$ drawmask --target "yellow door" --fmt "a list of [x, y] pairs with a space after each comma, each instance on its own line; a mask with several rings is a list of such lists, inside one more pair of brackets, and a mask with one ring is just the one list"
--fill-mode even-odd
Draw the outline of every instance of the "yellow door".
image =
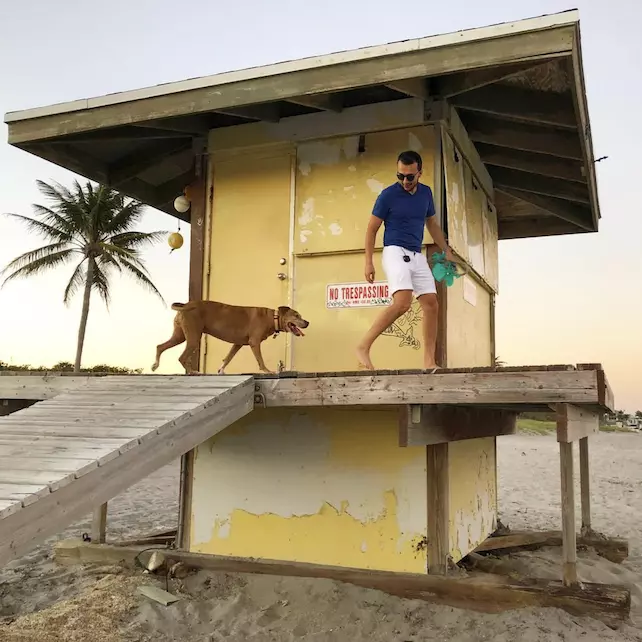
[[[367, 283], [363, 274], [365, 230], [376, 198], [382, 189], [396, 180], [396, 159], [401, 150], [412, 149], [420, 153], [423, 160], [422, 181], [434, 189], [435, 134], [432, 125], [367, 134], [360, 150], [359, 137], [353, 136], [299, 144], [297, 151], [296, 194], [294, 235], [295, 268], [294, 306], [311, 324], [306, 337], [293, 343], [293, 369], [301, 371], [337, 371], [358, 369], [355, 348], [380, 310], [389, 302], [386, 278], [381, 265], [383, 227], [378, 234], [374, 258], [376, 274], [374, 288]], [[423, 364], [420, 305], [415, 301], [410, 311], [404, 315], [375, 342], [371, 354], [375, 367], [385, 369], [422, 368]], [[433, 241], [424, 231], [424, 245]]]
[[[290, 226], [292, 154], [280, 151], [258, 155], [251, 153], [213, 164], [213, 205], [211, 225], [210, 266], [208, 299], [236, 305], [258, 306], [272, 308], [288, 304], [290, 277]], [[263, 342], [261, 349], [264, 360], [268, 368], [275, 371], [286, 363], [286, 336], [281, 334]], [[205, 372], [215, 373], [231, 345], [208, 336], [205, 357]], [[225, 370], [229, 373], [258, 372], [258, 365], [249, 347], [244, 347]]]

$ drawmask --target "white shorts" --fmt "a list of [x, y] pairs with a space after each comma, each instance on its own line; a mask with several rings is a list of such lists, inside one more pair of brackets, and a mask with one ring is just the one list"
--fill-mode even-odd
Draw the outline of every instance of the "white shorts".
[[[417, 298], [426, 294], [436, 294], [436, 284], [426, 257], [420, 252], [413, 252], [398, 246], [391, 245], [383, 247], [382, 264], [387, 277], [390, 295], [400, 290], [412, 290]], [[403, 260], [404, 255], [411, 257], [408, 263]]]

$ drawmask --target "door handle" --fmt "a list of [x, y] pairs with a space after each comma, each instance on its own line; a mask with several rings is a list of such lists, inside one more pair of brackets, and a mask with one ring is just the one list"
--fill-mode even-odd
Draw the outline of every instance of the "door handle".
[[280, 280], [284, 280], [288, 277], [287, 276], [286, 274], [281, 272], [277, 274], [277, 278], [279, 278]]

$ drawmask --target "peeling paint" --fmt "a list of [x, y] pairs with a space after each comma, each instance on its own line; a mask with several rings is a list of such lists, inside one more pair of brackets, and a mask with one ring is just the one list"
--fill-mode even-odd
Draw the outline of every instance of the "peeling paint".
[[341, 234], [343, 231], [342, 227], [337, 223], [334, 223], [330, 224], [329, 229], [331, 233], [332, 234], [336, 236]]
[[301, 230], [300, 233], [300, 243], [305, 244], [310, 236], [312, 235], [312, 231], [310, 230]]
[[356, 172], [357, 170], [356, 166], [352, 165], [348, 166], [348, 171], [352, 172]]
[[366, 180], [366, 183], [371, 192], [378, 195], [385, 187], [383, 183], [375, 179], [371, 178]]
[[308, 176], [311, 170], [311, 165], [309, 162], [305, 161], [300, 161], [299, 164], [299, 171], [302, 175], [307, 176]]
[[346, 186], [342, 189], [344, 189], [344, 192], [348, 192], [354, 190], [354, 185], [349, 185], [351, 186]]
[[314, 198], [310, 197], [304, 201], [302, 208], [302, 213], [298, 220], [299, 224], [303, 226], [309, 224], [313, 221], [315, 217], [314, 210]]

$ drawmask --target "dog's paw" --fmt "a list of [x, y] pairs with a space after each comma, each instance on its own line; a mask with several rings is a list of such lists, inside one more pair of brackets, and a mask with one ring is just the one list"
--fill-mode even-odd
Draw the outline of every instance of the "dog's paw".
[[158, 363], [154, 363], [151, 367], [151, 371], [153, 372], [156, 371], [159, 366], [159, 364]]
[[224, 367], [223, 369], [221, 366], [217, 372], [218, 375], [225, 375]]

